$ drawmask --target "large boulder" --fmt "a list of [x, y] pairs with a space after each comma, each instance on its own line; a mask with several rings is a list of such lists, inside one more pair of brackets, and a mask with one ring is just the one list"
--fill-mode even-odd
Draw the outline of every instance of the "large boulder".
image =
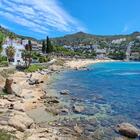
[[0, 99], [0, 108], [5, 108], [5, 109], [9, 107], [11, 103], [11, 102], [5, 99]]
[[33, 120], [30, 118], [24, 113], [18, 113], [20, 114], [16, 114], [9, 119], [8, 124], [13, 127], [17, 129], [19, 131], [23, 132], [27, 129], [30, 129], [30, 127], [33, 123]]
[[124, 123], [117, 125], [116, 130], [118, 132], [121, 134], [130, 138], [134, 138], [138, 137], [139, 130], [134, 126], [132, 124], [128, 123]]
[[61, 112], [60, 111], [57, 107], [51, 106], [49, 108], [48, 106], [45, 110], [48, 112], [52, 113], [53, 115], [57, 115]]
[[69, 91], [67, 90], [63, 90], [59, 92], [61, 93], [59, 94], [64, 95], [69, 95]]
[[4, 88], [6, 93], [11, 94], [15, 94], [15, 95], [20, 97], [21, 91], [22, 93], [22, 88], [20, 87], [21, 86], [13, 82], [13, 79], [9, 78], [7, 78], [5, 82], [5, 87]]
[[76, 103], [73, 107], [73, 111], [76, 113], [80, 113], [84, 111], [85, 110], [84, 106], [80, 105], [76, 105]]
[[16, 95], [17, 97], [21, 97], [22, 89], [20, 85], [18, 84], [13, 83], [11, 87], [12, 89], [12, 93]]

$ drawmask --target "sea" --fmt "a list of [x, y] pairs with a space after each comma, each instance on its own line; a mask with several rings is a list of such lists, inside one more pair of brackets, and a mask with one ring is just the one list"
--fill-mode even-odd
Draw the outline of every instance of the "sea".
[[[94, 139], [101, 139], [106, 140], [121, 136], [115, 129], [117, 125], [123, 122], [127, 122], [132, 124], [138, 128], [140, 128], [140, 62], [106, 62], [104, 63], [99, 63], [87, 66], [87, 69], [75, 70], [68, 70], [60, 73], [51, 85], [56, 91], [67, 90], [69, 91], [69, 96], [72, 98], [66, 98], [66, 102], [71, 99], [71, 107], [75, 104], [81, 105], [85, 107], [84, 111], [77, 113], [80, 119], [74, 119], [75, 123], [81, 124], [85, 129], [85, 135], [90, 135]], [[72, 115], [72, 113], [68, 115]]]

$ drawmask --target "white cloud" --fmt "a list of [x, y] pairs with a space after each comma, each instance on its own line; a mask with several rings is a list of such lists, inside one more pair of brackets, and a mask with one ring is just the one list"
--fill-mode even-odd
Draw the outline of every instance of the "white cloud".
[[4, 27], [6, 29], [10, 28], [9, 27], [3, 24], [0, 24], [0, 26]]
[[42, 33], [43, 34], [47, 33], [50, 31], [54, 31], [56, 30], [62, 32], [67, 32], [80, 31], [78, 30], [84, 31], [85, 29], [81, 26], [79, 22], [70, 15], [63, 9], [61, 7], [57, 0], [13, 0], [0, 0], [0, 6], [1, 4], [0, 11], [0, 16], [2, 16], [13, 22], [26, 27], [33, 31]]

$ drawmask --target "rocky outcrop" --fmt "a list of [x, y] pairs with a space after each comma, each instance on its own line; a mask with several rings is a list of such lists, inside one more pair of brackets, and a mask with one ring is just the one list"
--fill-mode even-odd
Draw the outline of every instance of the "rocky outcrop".
[[52, 113], [53, 115], [57, 115], [61, 112], [60, 111], [57, 107], [51, 106], [53, 107], [47, 107], [45, 110], [48, 112]]
[[47, 98], [46, 99], [46, 103], [50, 105], [59, 104], [59, 101], [57, 97], [49, 97]]
[[25, 112], [25, 108], [23, 104], [24, 103], [18, 102], [17, 102], [13, 105], [13, 109], [18, 111]]
[[[63, 135], [62, 137], [60, 136], [58, 131], [56, 129], [52, 128], [51, 129], [49, 128], [39, 128], [37, 129], [31, 130], [29, 137], [28, 136], [26, 140], [60, 140], [58, 139], [63, 140], [66, 138], [63, 138]], [[67, 138], [65, 139], [69, 140], [71, 139]]]
[[38, 79], [29, 79], [29, 85], [35, 85], [40, 83]]
[[84, 129], [76, 124], [74, 127], [74, 129], [78, 134], [82, 134], [84, 130]]
[[53, 99], [55, 100], [52, 100], [48, 101], [48, 104], [58, 104], [59, 102], [60, 101]]
[[10, 105], [12, 103], [7, 100], [5, 99], [0, 99], [0, 108], [8, 108]]
[[134, 138], [138, 137], [139, 130], [134, 126], [132, 124], [128, 123], [124, 123], [117, 125], [116, 130], [118, 132], [121, 134], [130, 138]]
[[79, 113], [83, 112], [85, 108], [83, 107], [85, 106], [80, 105], [76, 105], [76, 103], [73, 107], [73, 111], [77, 113]]
[[11, 126], [18, 130], [19, 131], [23, 132], [27, 129], [30, 129], [30, 127], [33, 123], [33, 120], [26, 115], [26, 113], [17, 113], [15, 112], [13, 116], [10, 118], [8, 122], [9, 126]]
[[67, 90], [63, 90], [59, 92], [61, 93], [59, 94], [64, 95], [69, 95], [69, 91]]
[[5, 81], [4, 77], [0, 75], [0, 84], [1, 84]]
[[40, 82], [39, 79], [29, 79], [28, 81], [29, 85], [37, 85], [43, 83], [45, 82], [41, 80]]
[[21, 92], [22, 94], [22, 89], [18, 83], [18, 85], [12, 81], [14, 80], [10, 78], [7, 78], [5, 84], [4, 89], [7, 94], [15, 94], [15, 95], [20, 97]]
[[12, 89], [12, 93], [16, 95], [17, 97], [21, 97], [22, 89], [20, 85], [15, 83], [13, 83], [11, 87]]

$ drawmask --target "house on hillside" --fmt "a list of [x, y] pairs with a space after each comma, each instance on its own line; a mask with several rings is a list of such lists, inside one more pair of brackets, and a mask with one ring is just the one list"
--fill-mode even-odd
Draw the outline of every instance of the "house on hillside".
[[38, 41], [31, 41], [32, 46], [32, 50], [38, 52], [38, 53], [42, 53], [42, 44], [37, 42]]
[[140, 60], [140, 52], [131, 52], [130, 56], [130, 60]]
[[96, 58], [98, 59], [102, 59], [106, 58], [107, 50], [105, 49], [97, 49], [95, 50], [96, 54]]
[[111, 42], [114, 44], [119, 44], [127, 40], [125, 39], [127, 38], [122, 38], [114, 40]]
[[21, 39], [21, 44], [25, 46], [28, 44], [28, 40], [26, 39], [22, 40]]

